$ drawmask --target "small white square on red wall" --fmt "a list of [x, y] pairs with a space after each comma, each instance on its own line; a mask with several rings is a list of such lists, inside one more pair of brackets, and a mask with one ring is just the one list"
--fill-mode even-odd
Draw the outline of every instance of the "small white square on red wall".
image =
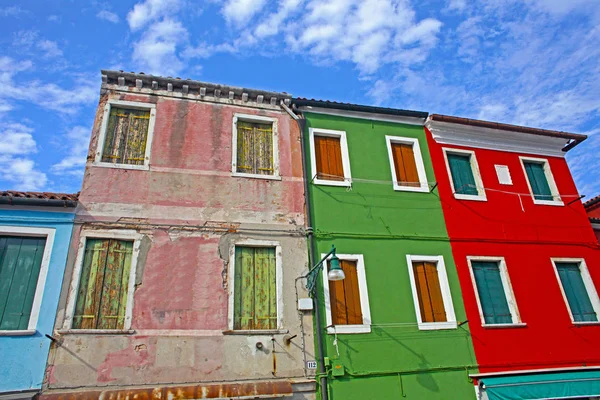
[[499, 183], [503, 185], [512, 185], [512, 181], [510, 173], [508, 166], [504, 165], [495, 165], [495, 167], [498, 178]]

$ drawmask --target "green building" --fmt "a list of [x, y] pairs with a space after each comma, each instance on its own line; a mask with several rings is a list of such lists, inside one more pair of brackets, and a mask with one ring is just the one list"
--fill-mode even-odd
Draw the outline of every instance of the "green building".
[[328, 398], [333, 400], [372, 399], [475, 399], [475, 389], [467, 374], [476, 372], [476, 363], [457, 276], [423, 126], [427, 113], [308, 100], [296, 99], [293, 105], [303, 124], [308, 196], [314, 244], [313, 262], [317, 262], [335, 246], [346, 279], [339, 281], [327, 281], [327, 267], [320, 274], [315, 292], [318, 300], [318, 317], [323, 346]]

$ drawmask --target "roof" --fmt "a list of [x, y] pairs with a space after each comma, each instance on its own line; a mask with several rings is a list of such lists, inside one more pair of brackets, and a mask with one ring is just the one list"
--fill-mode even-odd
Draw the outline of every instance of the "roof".
[[21, 205], [52, 206], [75, 207], [78, 201], [79, 193], [71, 194], [47, 192], [33, 192], [11, 191], [0, 191], [0, 204]]
[[279, 101], [284, 99], [288, 104], [293, 95], [283, 92], [278, 92], [239, 87], [205, 82], [189, 79], [182, 79], [178, 77], [165, 77], [140, 73], [111, 70], [101, 70], [103, 85], [115, 85], [134, 88], [145, 91], [162, 91], [162, 95], [169, 92], [182, 94], [188, 96], [211, 97], [223, 100], [238, 100], [243, 102], [254, 101], [261, 103], [275, 105], [279, 106]]
[[585, 208], [587, 209], [599, 203], [600, 203], [600, 195], [598, 195], [583, 203], [584, 207]]
[[428, 112], [415, 111], [399, 109], [380, 107], [361, 105], [356, 104], [322, 100], [299, 98], [293, 98], [292, 103], [297, 107], [316, 107], [333, 109], [349, 111], [362, 112], [391, 115], [406, 117], [420, 118], [424, 119], [428, 117]]
[[[568, 139], [574, 140], [578, 144], [587, 138], [586, 135], [571, 133], [560, 131], [541, 129], [495, 122], [472, 119], [438, 114], [431, 114], [428, 119], [435, 121], [459, 124], [471, 126], [516, 132], [545, 136]], [[574, 147], [574, 145], [569, 147], [570, 148]]]

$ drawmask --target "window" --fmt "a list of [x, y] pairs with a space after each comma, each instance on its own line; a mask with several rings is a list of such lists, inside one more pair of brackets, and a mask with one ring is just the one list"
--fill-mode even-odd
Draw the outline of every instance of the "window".
[[0, 227], [0, 331], [5, 331], [9, 334], [34, 334], [36, 329], [53, 242], [54, 234], [54, 229], [38, 228], [10, 227]]
[[[324, 287], [327, 325], [329, 333], [367, 333], [371, 331], [371, 321], [363, 257], [362, 255], [352, 255], [336, 254], [340, 260], [340, 265], [345, 274], [345, 279], [340, 281], [329, 281], [327, 278], [328, 267], [323, 269], [323, 282], [329, 283]], [[322, 253], [322, 258], [326, 255]]]
[[282, 271], [281, 248], [277, 242], [251, 240], [237, 243], [232, 247], [230, 257], [230, 305], [230, 329], [245, 331], [270, 331], [282, 329], [281, 297]]
[[520, 318], [510, 283], [505, 262], [503, 258], [488, 257], [468, 257], [472, 279], [474, 286], [481, 319], [484, 326], [489, 325], [521, 325]]
[[141, 236], [134, 231], [125, 230], [109, 231], [82, 231], [80, 248], [77, 256], [74, 273], [69, 295], [67, 314], [65, 321], [65, 329], [88, 330], [104, 330], [117, 331], [130, 329], [136, 268]]
[[534, 204], [555, 205], [563, 205], [547, 160], [538, 158], [532, 158], [520, 157], [527, 180], [528, 186], [533, 197]]
[[386, 136], [389, 157], [392, 174], [393, 184], [394, 190], [403, 191], [409, 191], [428, 192], [429, 189], [422, 158], [419, 143], [417, 139], [391, 136]]
[[103, 121], [95, 161], [95, 165], [134, 169], [148, 169], [149, 165], [150, 152], [155, 118], [155, 104], [118, 101], [109, 101], [105, 107]]
[[583, 323], [598, 322], [598, 317], [600, 310], [600, 301], [592, 280], [584, 260], [580, 259], [552, 259], [563, 296], [573, 323]]
[[346, 137], [346, 132], [322, 129], [310, 128], [309, 130], [311, 153], [311, 165], [314, 184], [318, 184], [336, 186], [351, 186], [351, 178], [349, 158]]
[[457, 327], [455, 315], [444, 261], [442, 256], [427, 256], [407, 255], [408, 268], [415, 308], [419, 329], [423, 330], [444, 329], [453, 329]]
[[270, 179], [279, 178], [277, 132], [277, 119], [273, 118], [253, 115], [235, 114], [233, 122], [233, 132], [232, 137], [233, 143], [232, 172], [234, 176], [239, 176]]
[[486, 196], [474, 151], [451, 149], [445, 148], [444, 152], [452, 189], [454, 193], [455, 198], [460, 199], [486, 201]]

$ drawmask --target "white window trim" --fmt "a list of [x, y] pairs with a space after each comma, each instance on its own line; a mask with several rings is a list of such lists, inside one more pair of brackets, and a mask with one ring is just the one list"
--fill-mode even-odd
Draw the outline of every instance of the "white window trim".
[[[548, 160], [543, 158], [529, 157], [525, 157], [521, 156], [519, 157], [525, 178], [534, 204], [545, 205], [563, 206], [564, 204], [560, 197], [560, 193], [559, 192], [552, 173], [550, 167]], [[526, 169], [525, 168], [525, 163], [527, 161], [540, 164], [543, 164], [544, 172], [547, 180], [554, 200], [539, 200], [535, 199]]]
[[[153, 135], [156, 115], [156, 105], [152, 103], [137, 102], [114, 100], [108, 100], [108, 101], [104, 108], [103, 119], [97, 145], [95, 159], [92, 165], [102, 167], [124, 169], [145, 170], [149, 170], [149, 164], [151, 153]], [[120, 106], [126, 108], [144, 110], [150, 110], [150, 116], [146, 144], [144, 164], [142, 165], [118, 164], [103, 162], [102, 157], [108, 124], [110, 116], [110, 111], [112, 106]]]
[[[589, 325], [600, 324], [600, 299], [597, 291], [590, 274], [586, 263], [583, 258], [551, 258], [552, 263], [555, 274], [558, 281], [562, 296], [572, 322], [575, 325]], [[584, 321], [578, 322], [574, 320], [558, 271], [556, 263], [562, 263], [560, 262], [571, 263], [578, 263], [582, 279], [593, 308], [596, 314], [598, 321]]]
[[[359, 288], [360, 301], [363, 324], [345, 325], [333, 325], [332, 321], [331, 304], [330, 294], [328, 280], [328, 263], [324, 263], [322, 270], [322, 274], [324, 291], [324, 296], [327, 330], [328, 334], [342, 334], [371, 333], [371, 318], [365, 269], [363, 254], [336, 254], [340, 260], [356, 261], [357, 277]], [[323, 258], [328, 254], [322, 253], [320, 258]], [[331, 259], [330, 255], [327, 260]]]
[[[233, 118], [232, 129], [232, 176], [237, 177], [255, 178], [262, 179], [281, 180], [280, 174], [279, 163], [278, 134], [278, 121], [276, 118], [263, 116], [235, 113]], [[242, 121], [258, 123], [272, 123], [273, 155], [273, 175], [263, 175], [238, 172], [237, 169], [237, 121]]]
[[55, 234], [55, 228], [49, 228], [27, 227], [13, 226], [0, 226], [0, 235], [10, 235], [28, 237], [45, 237], [46, 241], [42, 258], [40, 270], [36, 287], [30, 316], [26, 330], [0, 330], [0, 336], [15, 336], [34, 335], [37, 329], [37, 323], [39, 319], [40, 311], [52, 252]]
[[[231, 244], [229, 251], [228, 280], [228, 329], [234, 332], [234, 315], [235, 259], [235, 246], [260, 247], [268, 247], [275, 248], [276, 264], [276, 280], [277, 314], [277, 329], [273, 330], [243, 330], [249, 332], [259, 331], [262, 332], [277, 332], [283, 330], [284, 323], [283, 314], [283, 273], [282, 250], [280, 243], [276, 241], [259, 240], [251, 239], [244, 239]], [[242, 330], [235, 330], [241, 332]]]
[[[411, 287], [419, 331], [420, 330], [457, 329], [457, 323], [448, 279], [443, 256], [408, 255], [406, 256]], [[436, 268], [438, 275], [443, 302], [447, 320], [446, 322], [423, 322], [422, 319], [413, 267], [413, 262], [431, 262], [436, 263]]]
[[[472, 150], [468, 150], [444, 147], [442, 148], [443, 152], [450, 184], [453, 194], [456, 199], [464, 200], [487, 201], [486, 194], [479, 168], [475, 152]], [[460, 194], [456, 193], [447, 155], [448, 153], [453, 154], [470, 155], [470, 163], [478, 193], [478, 195], [474, 195]]]
[[[427, 179], [423, 160], [418, 139], [405, 137], [391, 136], [386, 136], [386, 141], [393, 182], [393, 187], [395, 191], [424, 192], [429, 192], [429, 187]], [[420, 185], [419, 187], [402, 186], [398, 184], [398, 179], [394, 162], [392, 147], [393, 143], [405, 144], [412, 145], [418, 177]]]
[[[351, 187], [352, 183], [351, 173], [348, 149], [346, 136], [346, 132], [342, 131], [316, 128], [309, 128], [309, 139], [311, 162], [311, 178], [314, 183], [320, 185]], [[340, 138], [340, 143], [342, 162], [343, 165], [344, 181], [337, 181], [317, 178], [316, 154], [315, 151], [314, 136], [321, 136], [336, 137]]]
[[140, 250], [142, 235], [133, 230], [82, 230], [80, 235], [79, 246], [76, 258], [68, 295], [66, 314], [62, 329], [74, 332], [82, 331], [91, 331], [88, 329], [73, 329], [72, 326], [82, 270], [85, 253], [86, 241], [89, 238], [105, 239], [128, 240], [133, 240], [133, 247], [128, 286], [126, 310], [124, 324], [121, 329], [107, 330], [93, 330], [100, 333], [111, 332], [120, 332], [129, 330], [131, 328], [137, 264]]
[[[521, 319], [517, 304], [508, 272], [506, 263], [504, 257], [488, 256], [468, 256], [467, 260], [472, 283], [475, 294], [481, 322], [483, 327], [514, 327], [525, 326]], [[497, 262], [499, 266], [499, 271], [505, 295], [511, 315], [512, 323], [494, 324], [486, 324], [484, 315], [475, 278], [472, 266], [472, 261]]]

